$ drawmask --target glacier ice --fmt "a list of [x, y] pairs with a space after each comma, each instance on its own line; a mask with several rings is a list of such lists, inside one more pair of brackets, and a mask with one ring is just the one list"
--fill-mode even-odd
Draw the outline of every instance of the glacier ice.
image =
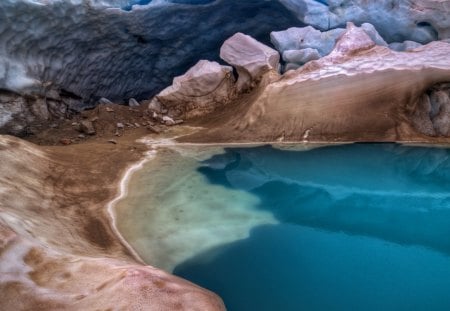
[[[143, 5], [133, 5], [129, 11], [123, 9], [131, 1], [101, 1], [79, 0], [62, 1], [52, 0], [41, 1], [19, 0], [5, 0], [0, 3], [0, 59], [22, 64], [24, 71], [20, 82], [35, 80], [36, 87], [43, 81], [50, 81], [61, 88], [81, 97], [86, 101], [94, 101], [103, 96], [112, 100], [127, 100], [132, 97], [142, 98], [153, 95], [169, 84], [174, 76], [182, 74], [200, 59], [218, 60], [220, 46], [224, 40], [238, 31], [242, 31], [268, 43], [270, 31], [284, 29], [293, 25], [302, 25], [293, 14], [277, 1], [246, 1], [230, 0], [199, 4], [194, 1], [153, 1]], [[6, 83], [3, 78], [0, 88], [15, 89], [30, 85], [10, 85], [12, 80]]]
[[50, 81], [55, 85], [80, 97], [87, 102], [93, 102], [102, 97], [125, 102], [131, 97], [142, 98], [152, 96], [168, 85], [173, 77], [183, 73], [200, 59], [218, 60], [218, 50], [225, 39], [238, 32], [243, 32], [265, 43], [269, 43], [269, 33], [293, 27], [312, 26], [323, 31], [345, 26], [347, 20], [359, 25], [370, 22], [388, 43], [410, 41], [425, 43], [433, 40], [450, 38], [450, 5], [449, 1], [427, 0], [368, 1], [362, 0], [267, 0], [239, 1], [235, 0], [74, 0], [2, 0], [0, 6], [0, 88], [22, 92]]

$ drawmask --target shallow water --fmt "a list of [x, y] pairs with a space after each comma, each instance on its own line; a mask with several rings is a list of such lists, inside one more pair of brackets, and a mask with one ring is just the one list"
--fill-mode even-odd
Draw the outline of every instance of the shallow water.
[[450, 161], [450, 149], [410, 147], [390, 144], [359, 144], [326, 147], [303, 151], [283, 150], [270, 147], [238, 148], [180, 147], [175, 150], [165, 149], [143, 170], [133, 177], [129, 195], [117, 208], [119, 230], [145, 260], [214, 291], [223, 298], [229, 310], [450, 310]]

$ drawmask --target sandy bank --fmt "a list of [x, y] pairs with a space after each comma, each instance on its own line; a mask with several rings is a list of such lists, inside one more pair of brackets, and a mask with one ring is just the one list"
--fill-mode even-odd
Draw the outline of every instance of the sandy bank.
[[[0, 136], [0, 254], [0, 291], [2, 295], [0, 310], [96, 310], [100, 309], [131, 310], [223, 310], [223, 304], [217, 296], [188, 282], [136, 261], [115, 233], [106, 207], [113, 198], [117, 200], [126, 193], [126, 177], [130, 174], [134, 164], [141, 162], [148, 147], [134, 141], [146, 132], [135, 131], [117, 139], [117, 145], [96, 139], [80, 145], [40, 147], [10, 136]], [[123, 180], [118, 191], [119, 180]]]

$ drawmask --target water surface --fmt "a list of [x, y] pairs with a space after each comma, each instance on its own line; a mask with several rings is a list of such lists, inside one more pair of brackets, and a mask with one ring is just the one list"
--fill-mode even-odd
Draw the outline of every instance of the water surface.
[[248, 148], [213, 148], [187, 147], [164, 151], [133, 179], [130, 195], [118, 207], [119, 229], [146, 261], [190, 280], [219, 294], [231, 310], [450, 310], [450, 164], [450, 149], [411, 147], [389, 144], [358, 144], [299, 150], [282, 150], [268, 146]]

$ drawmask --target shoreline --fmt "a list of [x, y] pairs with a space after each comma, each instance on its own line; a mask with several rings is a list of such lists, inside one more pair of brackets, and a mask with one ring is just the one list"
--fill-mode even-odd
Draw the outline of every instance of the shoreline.
[[[211, 311], [225, 310], [222, 300], [215, 294], [192, 283], [145, 263], [121, 235], [115, 224], [114, 205], [128, 193], [128, 183], [135, 172], [152, 159], [156, 150], [135, 140], [146, 136], [142, 130], [130, 133], [117, 139], [117, 144], [112, 144], [100, 137], [90, 143], [67, 146], [39, 146], [12, 136], [0, 135], [0, 158], [5, 167], [0, 172], [0, 265], [14, 263], [15, 275], [0, 275], [0, 287], [5, 293], [5, 298], [0, 304], [3, 309], [12, 310], [20, 305], [19, 309], [34, 309], [38, 304], [44, 310], [62, 309], [93, 310], [96, 305], [106, 309], [128, 309], [144, 305], [159, 310], [174, 310], [181, 306]], [[43, 291], [52, 293], [46, 296]]]
[[256, 142], [240, 142], [232, 143], [228, 142], [206, 143], [199, 143], [181, 142], [177, 141], [178, 138], [190, 135], [191, 133], [181, 135], [176, 135], [172, 137], [164, 138], [152, 138], [149, 134], [135, 140], [135, 142], [140, 143], [150, 148], [142, 154], [143, 158], [132, 164], [127, 167], [118, 182], [116, 195], [106, 204], [106, 211], [108, 215], [111, 228], [118, 240], [129, 252], [133, 258], [141, 264], [151, 266], [151, 263], [145, 262], [139, 254], [129, 242], [125, 238], [117, 227], [117, 203], [128, 196], [130, 180], [136, 172], [142, 169], [148, 163], [157, 157], [158, 147], [164, 147], [168, 148], [176, 146], [184, 147], [182, 146], [231, 147], [236, 146], [255, 147], [267, 145], [274, 146], [309, 146], [313, 148], [324, 146], [351, 144], [357, 143], [390, 144], [389, 143], [414, 146], [433, 147], [448, 147], [448, 144], [434, 142], [412, 141], [378, 142], [338, 141], [310, 141]]
[[143, 166], [154, 158], [156, 154], [156, 150], [150, 150], [145, 152], [143, 156], [144, 158], [126, 168], [124, 173], [120, 179], [118, 186], [118, 190], [115, 197], [107, 203], [106, 210], [109, 217], [109, 222], [112, 230], [121, 243], [129, 252], [133, 258], [140, 263], [144, 265], [148, 265], [134, 249], [123, 236], [120, 231], [117, 227], [117, 217], [115, 208], [118, 202], [127, 196], [128, 192], [128, 188], [129, 182], [133, 174], [143, 168]]
[[[2, 237], [0, 232], [0, 242], [16, 244], [25, 243], [35, 245], [26, 257], [25, 265], [33, 274], [26, 274], [20, 282], [30, 299], [25, 302], [31, 306], [36, 299], [42, 299], [41, 293], [34, 287], [27, 287], [35, 276], [46, 280], [39, 286], [55, 290], [55, 297], [64, 297], [64, 303], [86, 309], [90, 302], [73, 298], [84, 293], [87, 279], [90, 288], [94, 289], [104, 282], [111, 285], [119, 283], [126, 287], [126, 304], [132, 304], [137, 287], [155, 289], [151, 299], [143, 298], [146, 305], [162, 303], [165, 298], [176, 304], [183, 300], [189, 306], [192, 300], [167, 293], [167, 288], [175, 284], [189, 293], [188, 297], [200, 297], [198, 303], [213, 306], [202, 310], [222, 310], [219, 297], [208, 291], [153, 266], [151, 262], [146, 263], [118, 229], [117, 203], [128, 195], [130, 188], [130, 179], [146, 164], [158, 157], [158, 153], [166, 148], [197, 146], [245, 147], [268, 145], [283, 147], [300, 146], [306, 149], [328, 145], [348, 144], [356, 141], [240, 142], [214, 142], [198, 143], [186, 142], [184, 137], [200, 129], [190, 126], [179, 126], [162, 135], [148, 134], [143, 128], [127, 132], [124, 136], [118, 138], [115, 145], [107, 141], [108, 137], [96, 137], [89, 142], [67, 146], [39, 146], [15, 137], [0, 136], [0, 150], [6, 167], [1, 172], [0, 211], [19, 221], [0, 220], [0, 230], [3, 224], [7, 233], [19, 236], [14, 240], [7, 235]], [[105, 304], [120, 305], [118, 293], [125, 290], [112, 286], [103, 288], [93, 297], [109, 297]], [[395, 143], [420, 145], [430, 147], [449, 146], [443, 142], [402, 141]], [[58, 271], [76, 271], [73, 276], [61, 281], [57, 273], [41, 262], [51, 262], [51, 266]], [[17, 262], [22, 262], [24, 254], [14, 253], [11, 246], [5, 250]], [[63, 281], [71, 296], [59, 288], [53, 287]], [[159, 287], [152, 282], [161, 278], [167, 286]], [[13, 287], [8, 283], [0, 277], [0, 285]], [[54, 303], [55, 299], [49, 297], [48, 304]], [[26, 231], [32, 232], [31, 237]], [[11, 179], [12, 174], [17, 178]]]

